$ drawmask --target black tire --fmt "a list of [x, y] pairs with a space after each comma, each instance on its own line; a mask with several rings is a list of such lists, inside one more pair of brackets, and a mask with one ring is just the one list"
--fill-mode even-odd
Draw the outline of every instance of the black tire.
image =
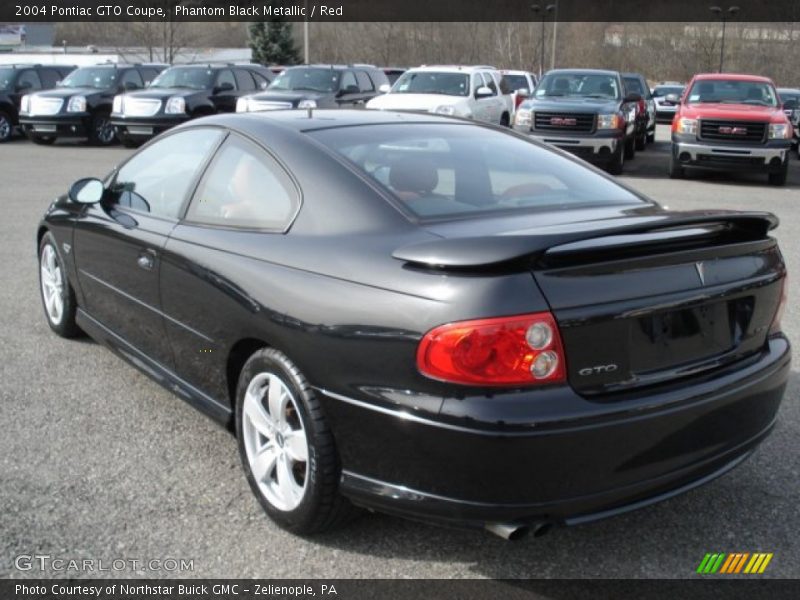
[[625, 159], [625, 152], [622, 143], [620, 143], [606, 167], [607, 172], [613, 175], [621, 175], [623, 171]]
[[36, 133], [28, 134], [28, 138], [35, 144], [40, 145], [50, 145], [54, 144], [56, 140], [56, 136], [44, 136]]
[[[338, 486], [341, 469], [333, 436], [327, 424], [320, 404], [313, 390], [296, 365], [287, 357], [276, 349], [265, 348], [254, 353], [245, 364], [239, 378], [236, 396], [236, 431], [240, 456], [247, 480], [266, 513], [281, 527], [296, 534], [308, 535], [332, 529], [348, 521], [360, 512], [348, 500], [339, 493]], [[254, 477], [248, 457], [245, 439], [244, 402], [248, 388], [255, 379], [264, 374], [277, 377], [289, 392], [297, 408], [293, 418], [298, 419], [304, 430], [307, 442], [307, 473], [304, 479], [304, 492], [298, 505], [293, 510], [283, 510], [272, 504], [261, 490]], [[283, 449], [282, 437], [279, 448]]]
[[647, 143], [651, 144], [655, 142], [655, 132], [651, 132], [653, 133], [648, 133], [646, 137], [647, 139]]
[[635, 142], [635, 150], [640, 151], [645, 150], [647, 142], [647, 133], [644, 129], [641, 134], [636, 137]]
[[624, 158], [629, 161], [635, 157], [636, 149], [636, 141], [635, 135], [629, 137], [624, 140]]
[[12, 139], [14, 131], [14, 125], [11, 116], [5, 111], [0, 110], [0, 143], [4, 143], [9, 141]]
[[509, 127], [511, 126], [510, 122], [510, 118], [508, 113], [503, 113], [500, 120], [500, 125], [504, 127]]
[[93, 114], [90, 121], [89, 130], [89, 143], [96, 146], [107, 146], [111, 145], [117, 141], [115, 129], [111, 123], [109, 114], [99, 112]]
[[127, 135], [119, 135], [118, 133], [118, 138], [123, 146], [126, 148], [133, 149], [137, 148], [141, 146], [141, 142], [136, 139], [131, 137]]
[[768, 181], [770, 185], [777, 186], [785, 186], [788, 176], [788, 157], [784, 161], [783, 165], [780, 171], [776, 172], [772, 172], [768, 174]]
[[668, 174], [671, 179], [681, 179], [685, 177], [685, 172], [684, 167], [682, 167], [677, 159], [674, 150], [670, 154], [670, 158], [668, 170]]
[[[80, 335], [81, 331], [75, 320], [77, 305], [75, 294], [66, 275], [64, 263], [56, 241], [51, 232], [47, 232], [43, 237], [40, 244], [38, 253], [39, 265], [40, 296], [48, 325], [58, 335], [65, 338], [72, 338]], [[58, 267], [60, 292], [59, 296], [64, 305], [57, 319], [49, 309], [45, 297], [44, 269], [42, 264], [46, 249], [52, 252], [53, 259]]]

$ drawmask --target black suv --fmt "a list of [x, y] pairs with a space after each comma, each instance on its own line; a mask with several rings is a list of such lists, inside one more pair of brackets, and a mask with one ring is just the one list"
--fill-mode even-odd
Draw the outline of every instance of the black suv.
[[235, 112], [238, 98], [244, 95], [253, 93], [260, 89], [265, 89], [274, 76], [268, 68], [253, 64], [239, 65], [232, 64], [216, 65], [206, 63], [202, 65], [186, 65], [174, 66], [166, 70], [145, 90], [125, 94], [115, 98], [111, 121], [121, 142], [127, 146], [135, 146], [159, 133], [188, 120], [217, 113]]
[[369, 65], [307, 65], [288, 68], [278, 75], [265, 91], [242, 98], [237, 105], [237, 112], [298, 108], [342, 108], [362, 106], [368, 101], [382, 93], [388, 92], [390, 84], [385, 71]]
[[12, 137], [15, 130], [19, 125], [19, 114], [20, 106], [23, 95], [42, 90], [52, 89], [75, 68], [74, 66], [13, 64], [0, 66], [0, 143], [9, 141]]
[[643, 75], [636, 73], [622, 73], [623, 81], [625, 86], [626, 94], [639, 94], [641, 97], [637, 107], [636, 124], [636, 150], [644, 150], [647, 143], [653, 143], [655, 140], [656, 124], [656, 111], [655, 102], [650, 90], [648, 83]]
[[139, 89], [149, 84], [166, 65], [145, 64], [104, 64], [79, 68], [73, 71], [54, 89], [25, 96], [22, 101], [20, 123], [26, 135], [37, 144], [51, 144], [59, 137], [82, 137], [97, 145], [107, 145], [115, 142], [115, 134], [109, 120], [114, 96], [125, 90]]
[[612, 174], [621, 174], [625, 160], [635, 156], [635, 128], [637, 109], [641, 96], [633, 93], [627, 93], [620, 73], [615, 71], [583, 69], [560, 69], [547, 72], [537, 86], [532, 97], [521, 104], [516, 113], [514, 129], [528, 134], [532, 137], [568, 151], [588, 161], [601, 164]]

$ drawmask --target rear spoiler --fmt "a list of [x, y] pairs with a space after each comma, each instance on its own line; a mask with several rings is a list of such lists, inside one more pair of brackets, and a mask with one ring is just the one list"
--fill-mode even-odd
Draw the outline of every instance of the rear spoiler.
[[606, 252], [614, 248], [638, 248], [649, 246], [690, 242], [697, 243], [704, 239], [722, 239], [733, 241], [751, 241], [765, 238], [768, 232], [778, 226], [779, 220], [775, 215], [765, 212], [698, 211], [681, 213], [675, 212], [655, 216], [611, 219], [607, 220], [572, 223], [523, 232], [475, 237], [447, 238], [402, 246], [393, 252], [393, 258], [418, 266], [443, 269], [475, 269], [523, 260], [533, 260], [540, 257], [555, 258], [587, 252]]

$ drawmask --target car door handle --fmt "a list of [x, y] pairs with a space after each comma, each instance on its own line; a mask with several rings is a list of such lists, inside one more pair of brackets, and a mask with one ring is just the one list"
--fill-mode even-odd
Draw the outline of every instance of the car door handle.
[[154, 266], [155, 262], [155, 253], [151, 250], [146, 250], [139, 255], [137, 259], [137, 265], [141, 268], [147, 270], [152, 270]]

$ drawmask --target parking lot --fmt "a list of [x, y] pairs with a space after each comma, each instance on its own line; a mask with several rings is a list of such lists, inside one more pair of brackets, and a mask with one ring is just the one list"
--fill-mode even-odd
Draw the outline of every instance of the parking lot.
[[[706, 552], [774, 552], [766, 577], [800, 577], [800, 405], [800, 381], [794, 370], [775, 431], [750, 460], [725, 477], [670, 501], [591, 525], [554, 531], [551, 535], [509, 543], [484, 532], [443, 529], [380, 515], [366, 515], [348, 528], [311, 539], [295, 537], [277, 528], [262, 512], [241, 471], [233, 436], [88, 338], [70, 342], [51, 334], [43, 315], [38, 293], [35, 228], [49, 202], [79, 176], [102, 176], [132, 151], [117, 147], [102, 149], [65, 141], [48, 148], [17, 140], [0, 146], [0, 241], [2, 245], [0, 319], [3, 342], [0, 352], [0, 416], [4, 427], [0, 448], [0, 577], [42, 576], [39, 571], [20, 572], [14, 568], [14, 557], [21, 554], [46, 554], [63, 558], [193, 560], [193, 570], [186, 572], [116, 572], [115, 576], [410, 578], [691, 577]], [[790, 300], [783, 326], [792, 340], [800, 339], [800, 275], [800, 161], [793, 155], [786, 187], [768, 187], [765, 176], [695, 175], [677, 182], [666, 178], [669, 128], [659, 125], [657, 142], [626, 165], [622, 182], [675, 209], [771, 210], [781, 218], [778, 236], [791, 274]], [[79, 573], [49, 572], [44, 575], [76, 577]]]

